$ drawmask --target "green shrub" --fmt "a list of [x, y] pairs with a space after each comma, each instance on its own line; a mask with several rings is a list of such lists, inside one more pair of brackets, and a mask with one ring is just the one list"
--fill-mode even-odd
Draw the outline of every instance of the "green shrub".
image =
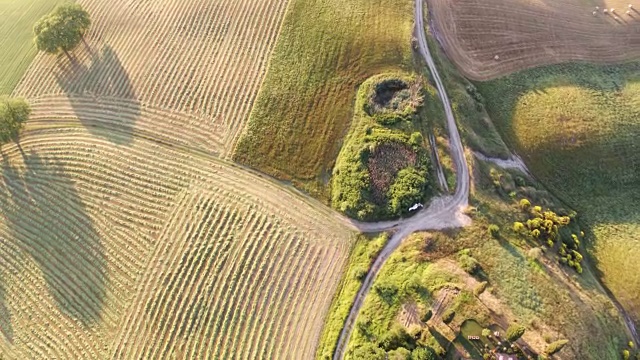
[[545, 351], [546, 354], [551, 355], [552, 355], [560, 351], [560, 350], [570, 341], [562, 339], [564, 340], [558, 340], [548, 345]]
[[387, 355], [385, 351], [376, 345], [371, 343], [368, 343], [364, 345], [355, 349], [353, 353], [353, 359], [374, 360], [386, 360]]
[[510, 342], [514, 342], [518, 340], [525, 332], [526, 329], [521, 325], [517, 324], [513, 324], [511, 325], [510, 325], [506, 332], [506, 339]]
[[486, 281], [482, 281], [484, 282], [481, 282], [475, 287], [473, 291], [476, 296], [478, 296], [482, 294], [486, 289], [488, 283]]
[[405, 329], [401, 326], [396, 326], [382, 336], [379, 341], [379, 346], [383, 349], [387, 351], [398, 349], [398, 348], [413, 349], [415, 348], [415, 339], [408, 334]]
[[530, 209], [531, 205], [530, 201], [527, 199], [521, 199], [519, 203], [520, 208], [524, 211], [528, 211]]
[[479, 270], [480, 266], [477, 260], [474, 258], [466, 254], [461, 254], [458, 259], [458, 261], [462, 269], [466, 271], [467, 273], [472, 274], [476, 273]]
[[421, 347], [414, 349], [412, 353], [411, 354], [411, 359], [414, 360], [435, 360], [437, 359], [437, 355], [434, 349], [433, 349], [429, 347]]
[[489, 224], [488, 230], [489, 234], [494, 238], [499, 238], [500, 230], [501, 229], [497, 226], [499, 225], [492, 224], [490, 226]]
[[379, 284], [374, 286], [374, 289], [377, 295], [381, 298], [388, 304], [394, 303], [398, 294], [398, 289], [395, 285], [387, 284]]
[[428, 310], [427, 310], [425, 314], [422, 316], [421, 321], [424, 323], [428, 322], [431, 318], [433, 314], [432, 310], [430, 309]]
[[523, 223], [521, 222], [514, 222], [513, 227], [513, 229], [516, 233], [520, 233], [524, 231], [525, 227]]
[[388, 352], [387, 356], [388, 355], [387, 359], [390, 360], [412, 360], [412, 353], [408, 349], [401, 347], [394, 350]]
[[630, 358], [630, 354], [629, 350], [625, 350], [627, 349], [623, 350], [622, 355], [623, 360], [629, 360]]
[[407, 209], [416, 203], [423, 201], [426, 184], [426, 171], [421, 171], [413, 167], [409, 167], [401, 170], [397, 174], [396, 179], [391, 186], [387, 194], [389, 201], [389, 213], [396, 215], [400, 215], [407, 212]]
[[454, 319], [455, 315], [455, 311], [452, 309], [448, 309], [443, 313], [442, 318], [443, 322], [447, 324], [448, 324]]

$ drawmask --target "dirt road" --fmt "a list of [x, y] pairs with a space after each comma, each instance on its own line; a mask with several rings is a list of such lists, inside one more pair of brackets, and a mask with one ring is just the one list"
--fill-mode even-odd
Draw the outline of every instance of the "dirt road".
[[444, 106], [451, 147], [451, 154], [457, 170], [457, 185], [453, 196], [446, 196], [434, 199], [428, 208], [420, 212], [411, 218], [397, 221], [370, 223], [351, 222], [362, 232], [371, 232], [389, 230], [394, 230], [394, 233], [375, 261], [365, 279], [357, 295], [339, 338], [333, 359], [338, 360], [343, 358], [350, 337], [358, 314], [378, 272], [389, 257], [405, 238], [415, 231], [440, 229], [465, 226], [471, 223], [471, 219], [464, 215], [463, 210], [468, 206], [469, 184], [469, 171], [466, 161], [462, 144], [450, 103], [442, 82], [428, 48], [424, 30], [423, 7], [423, 0], [415, 0], [415, 30], [420, 52], [428, 66], [433, 78], [441, 100]]

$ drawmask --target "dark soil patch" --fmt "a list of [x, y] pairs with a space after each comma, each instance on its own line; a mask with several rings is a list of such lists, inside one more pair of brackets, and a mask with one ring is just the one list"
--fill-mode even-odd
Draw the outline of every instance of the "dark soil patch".
[[388, 106], [389, 102], [395, 97], [397, 93], [403, 90], [408, 89], [408, 84], [401, 80], [395, 79], [389, 79], [391, 80], [386, 80], [376, 85], [375, 94], [373, 98], [374, 103], [379, 107], [383, 108]]
[[410, 146], [396, 142], [389, 142], [378, 145], [369, 157], [367, 165], [371, 181], [372, 199], [376, 204], [381, 205], [385, 204], [386, 194], [390, 186], [393, 182], [397, 173], [402, 169], [416, 164], [417, 156], [415, 152]]

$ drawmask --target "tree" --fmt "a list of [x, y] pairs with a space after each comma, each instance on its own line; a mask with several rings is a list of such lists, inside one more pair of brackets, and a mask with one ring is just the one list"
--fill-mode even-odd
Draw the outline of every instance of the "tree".
[[568, 340], [558, 340], [548, 345], [545, 351], [546, 354], [551, 355], [552, 355], [560, 351], [568, 342]]
[[490, 226], [489, 224], [488, 230], [489, 234], [494, 238], [498, 239], [499, 237], [500, 227], [499, 229], [498, 225], [492, 224]]
[[0, 145], [15, 139], [18, 135], [25, 121], [27, 120], [31, 110], [28, 104], [24, 99], [18, 98], [0, 97]]
[[426, 172], [410, 167], [399, 171], [394, 182], [390, 187], [387, 194], [389, 199], [389, 210], [391, 214], [399, 215], [407, 211], [409, 207], [410, 207], [416, 203], [421, 202], [424, 197], [424, 192], [426, 188]]
[[368, 343], [354, 350], [352, 358], [356, 359], [371, 360], [386, 360], [386, 352], [374, 344]]
[[411, 359], [414, 360], [436, 360], [437, 358], [436, 352], [431, 348], [429, 347], [421, 347], [414, 349], [411, 355]]
[[387, 359], [390, 360], [412, 360], [411, 353], [412, 352], [406, 349], [407, 348], [400, 347], [396, 349], [388, 352], [388, 356]]
[[525, 332], [525, 328], [521, 325], [517, 324], [513, 324], [507, 329], [506, 333], [506, 337], [509, 342], [514, 342], [518, 340]]
[[487, 337], [487, 338], [491, 336], [491, 332], [492, 333], [490, 329], [486, 328], [482, 330], [482, 336]]
[[62, 51], [71, 59], [69, 51], [76, 47], [83, 39], [84, 35], [90, 26], [91, 21], [88, 13], [78, 4], [67, 3], [56, 7], [53, 12], [41, 18], [34, 26], [35, 42], [38, 50], [54, 54]]
[[430, 309], [422, 316], [421, 320], [425, 323], [429, 321], [432, 317], [433, 313], [431, 309]]

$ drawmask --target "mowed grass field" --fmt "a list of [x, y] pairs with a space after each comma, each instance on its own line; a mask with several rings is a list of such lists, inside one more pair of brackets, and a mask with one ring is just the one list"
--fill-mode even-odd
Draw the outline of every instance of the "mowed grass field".
[[279, 178], [293, 181], [310, 192], [321, 191], [319, 196], [327, 198], [329, 194], [321, 190], [328, 182], [332, 168], [350, 124], [358, 85], [371, 75], [386, 71], [410, 68], [412, 62], [411, 39], [413, 20], [413, 0], [292, 0], [268, 72], [252, 113], [245, 133], [235, 151], [234, 159]]
[[185, 358], [311, 358], [314, 354], [324, 322], [352, 244], [350, 230], [327, 212], [313, 210], [306, 200], [258, 176], [206, 157], [200, 157], [146, 140], [136, 140], [126, 149], [78, 128], [29, 131], [21, 139], [21, 148], [4, 145], [1, 174], [0, 263], [0, 352], [11, 358]]
[[622, 66], [562, 65], [522, 72], [490, 82], [478, 84], [486, 100], [488, 111], [504, 138], [525, 160], [529, 168], [549, 189], [581, 214], [581, 221], [590, 228], [588, 245], [605, 284], [638, 323], [640, 319], [640, 267], [634, 259], [640, 256], [640, 211], [638, 205], [640, 199], [640, 155], [637, 142], [640, 132], [640, 65], [633, 63]]
[[62, 0], [0, 0], [0, 33], [0, 49], [3, 49], [0, 53], [0, 95], [7, 95], [11, 93], [36, 55], [37, 51], [33, 39], [33, 26], [39, 18], [53, 9]]
[[[444, 47], [447, 54], [465, 76], [477, 80], [486, 80], [526, 68], [570, 61], [584, 61], [606, 63], [635, 59], [640, 55], [640, 41], [637, 35], [640, 25], [640, 2], [633, 0], [552, 0], [428, 0], [437, 38]], [[606, 8], [615, 10], [614, 15], [606, 15], [601, 11]], [[592, 13], [597, 5], [600, 9], [595, 17]], [[627, 14], [629, 3], [636, 7]]]
[[[15, 94], [29, 99], [36, 108], [43, 106], [46, 111], [55, 110], [59, 120], [78, 120], [89, 127], [111, 126], [113, 132], [132, 133], [136, 131], [149, 131], [165, 125], [179, 127], [191, 132], [193, 137], [206, 137], [206, 143], [195, 143], [201, 150], [227, 157], [245, 124], [263, 78], [287, 5], [287, 0], [234, 1], [170, 0], [140, 2], [136, 1], [85, 0], [79, 1], [91, 15], [93, 24], [86, 37], [89, 47], [80, 44], [72, 54], [77, 58], [73, 65], [64, 55], [54, 56], [42, 53], [37, 56], [30, 69], [15, 90]], [[95, 114], [98, 107], [111, 114], [109, 121], [98, 124]], [[158, 117], [169, 119], [162, 122]]]
[[0, 353], [4, 358], [19, 359], [261, 358], [313, 358], [354, 239], [351, 228], [326, 208], [292, 190], [224, 160], [245, 123], [263, 77], [287, 5], [286, 1], [169, 0], [144, 2], [128, 1], [80, 0], [93, 17], [93, 27], [86, 37], [89, 45], [77, 47], [73, 64], [64, 56], [38, 55], [13, 93], [29, 100], [34, 110], [17, 144], [2, 145], [0, 176]]

